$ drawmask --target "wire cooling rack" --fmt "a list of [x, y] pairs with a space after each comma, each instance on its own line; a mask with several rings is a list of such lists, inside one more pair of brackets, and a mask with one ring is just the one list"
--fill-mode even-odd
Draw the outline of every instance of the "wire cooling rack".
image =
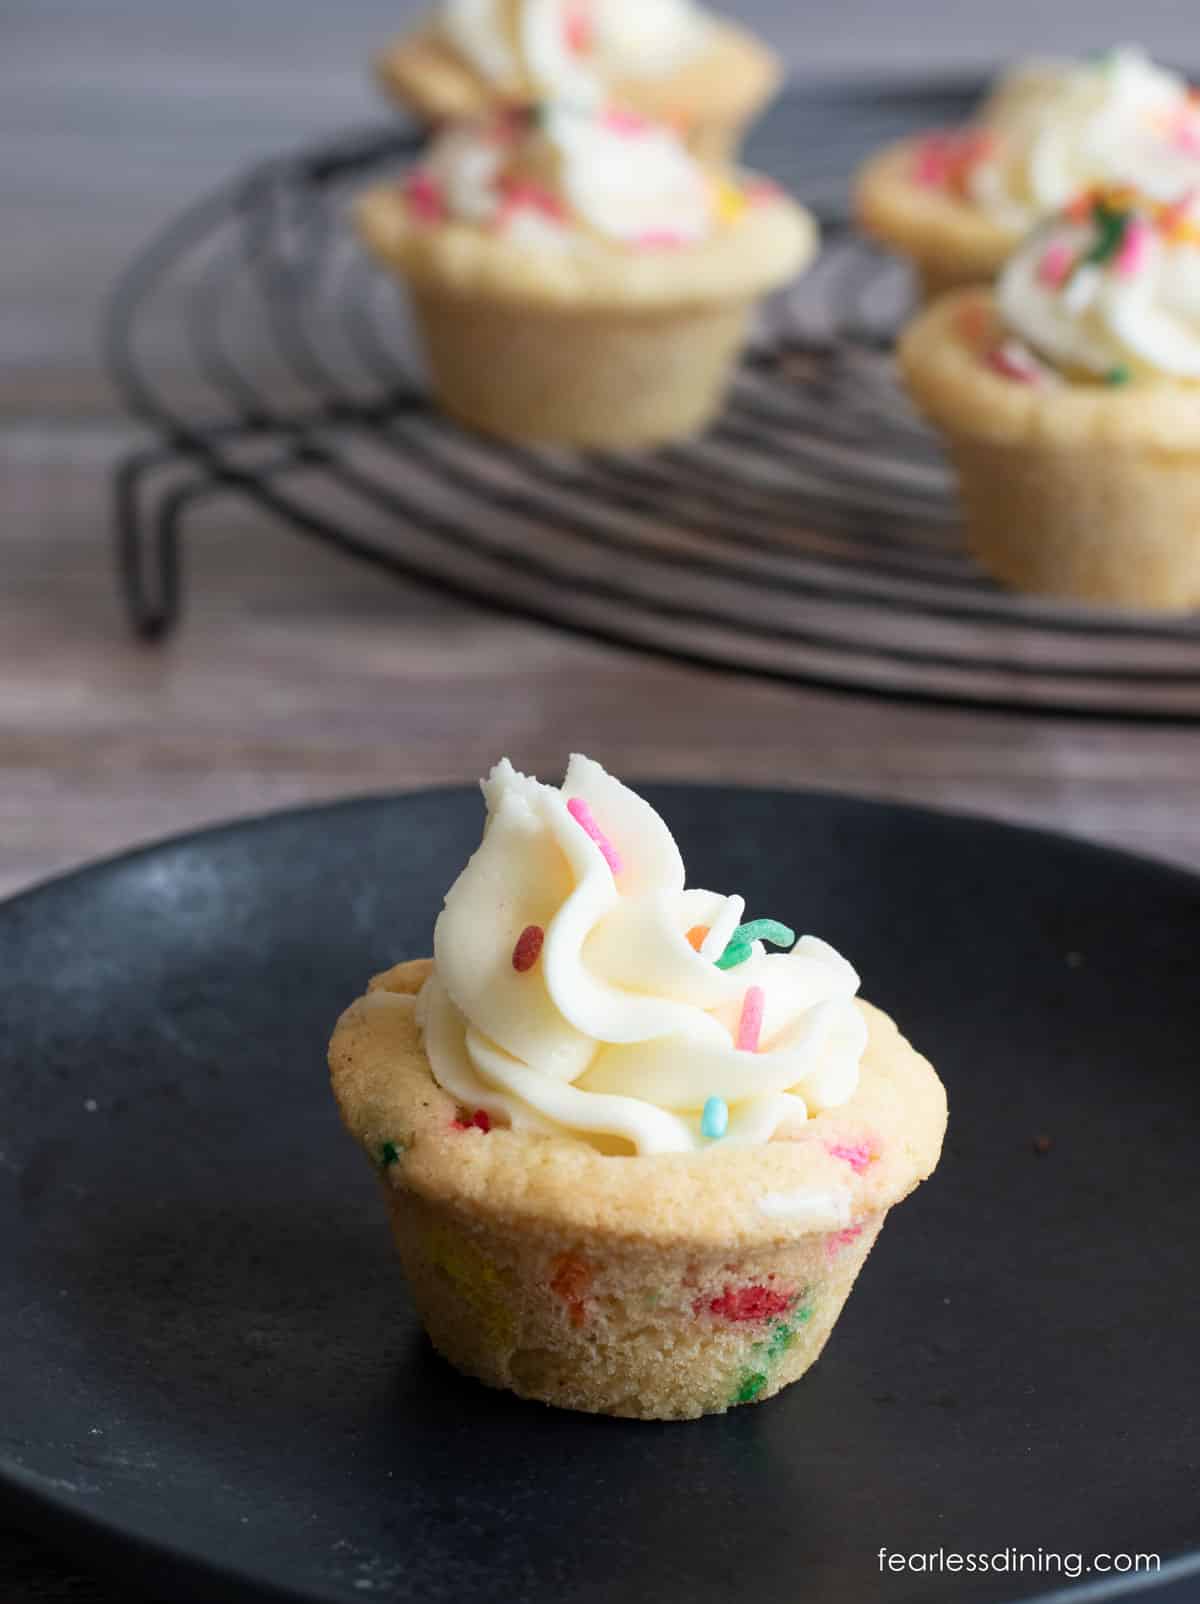
[[460, 431], [429, 406], [398, 287], [358, 249], [346, 213], [355, 192], [401, 167], [420, 141], [401, 126], [367, 129], [264, 164], [186, 211], [129, 267], [113, 298], [106, 334], [110, 369], [131, 410], [154, 431], [158, 443], [123, 460], [115, 474], [116, 529], [123, 587], [134, 629], [160, 639], [179, 621], [183, 590], [179, 550], [188, 512], [217, 493], [241, 495], [309, 537], [430, 585], [591, 637], [713, 668], [898, 701], [1145, 723], [1200, 723], [1200, 625], [1041, 603], [1002, 592], [963, 554], [951, 482], [934, 440], [917, 420], [893, 380], [890, 345], [910, 301], [905, 273], [854, 236], [846, 216], [847, 179], [864, 152], [911, 128], [959, 119], [981, 89], [979, 84], [888, 90], [828, 87], [788, 96], [762, 127], [750, 159], [803, 196], [822, 219], [824, 246], [815, 268], [767, 307], [720, 421], [700, 440], [649, 454], [586, 454], [508, 446]]

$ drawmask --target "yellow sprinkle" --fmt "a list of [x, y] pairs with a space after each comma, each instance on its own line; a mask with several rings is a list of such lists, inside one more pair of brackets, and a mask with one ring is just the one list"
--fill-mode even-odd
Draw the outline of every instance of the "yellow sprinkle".
[[736, 221], [745, 210], [748, 204], [743, 190], [733, 181], [725, 177], [719, 177], [713, 181], [713, 202], [718, 222], [726, 226]]

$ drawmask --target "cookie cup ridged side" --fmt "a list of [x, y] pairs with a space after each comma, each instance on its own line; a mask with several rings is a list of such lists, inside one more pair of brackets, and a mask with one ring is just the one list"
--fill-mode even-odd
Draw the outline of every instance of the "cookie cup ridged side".
[[710, 240], [675, 250], [640, 252], [598, 244], [586, 252], [533, 251], [483, 229], [453, 222], [432, 227], [411, 222], [398, 190], [390, 186], [364, 195], [357, 210], [360, 228], [374, 254], [408, 283], [436, 399], [458, 421], [500, 438], [613, 448], [647, 446], [688, 436], [704, 426], [721, 405], [755, 300], [799, 271], [815, 250], [816, 229], [805, 211], [783, 200], [747, 211], [743, 220]]
[[436, 1348], [456, 1367], [488, 1384], [557, 1406], [637, 1418], [682, 1420], [768, 1397], [805, 1372], [823, 1348], [889, 1208], [933, 1170], [947, 1117], [941, 1082], [884, 1015], [864, 1006], [871, 1032], [860, 1088], [849, 1104], [810, 1121], [801, 1139], [760, 1148], [640, 1157], [608, 1156], [575, 1142], [479, 1127], [434, 1082], [421, 1049], [413, 995], [430, 969], [424, 960], [389, 971], [342, 1016], [330, 1047], [331, 1073], [342, 1116], [379, 1172], [396, 1242], [418, 1311]]
[[854, 213], [863, 231], [897, 254], [911, 260], [924, 303], [957, 289], [992, 282], [1021, 236], [999, 224], [976, 207], [936, 186], [920, 185], [913, 176], [920, 140], [917, 136], [884, 148], [864, 164], [854, 182]]
[[[721, 162], [734, 159], [746, 128], [775, 95], [783, 75], [779, 58], [750, 32], [727, 20], [711, 23], [707, 47], [669, 73], [621, 80], [609, 86], [609, 99], [652, 119], [678, 126], [695, 155], [706, 161]], [[541, 98], [523, 81], [497, 85], [489, 82], [431, 29], [422, 29], [399, 38], [378, 53], [374, 61], [375, 77], [385, 93], [421, 121], [436, 124], [459, 119], [486, 117], [508, 106], [528, 104]]]
[[916, 404], [944, 435], [958, 476], [968, 549], [993, 576], [1016, 589], [1055, 598], [1166, 612], [1181, 612], [1200, 606], [1200, 386], [1168, 381], [1114, 387], [1066, 379], [1037, 386], [1013, 382], [987, 367], [981, 356], [998, 329], [993, 298], [975, 290], [950, 296], [918, 317], [903, 333], [897, 352], [902, 376]]
[[613, 309], [579, 312], [512, 307], [500, 301], [474, 301], [423, 290], [412, 295], [436, 399], [443, 410], [468, 427], [505, 439], [616, 449], [647, 447], [700, 432], [720, 410], [737, 356], [744, 341], [751, 301], [688, 308], [676, 313], [626, 314]]

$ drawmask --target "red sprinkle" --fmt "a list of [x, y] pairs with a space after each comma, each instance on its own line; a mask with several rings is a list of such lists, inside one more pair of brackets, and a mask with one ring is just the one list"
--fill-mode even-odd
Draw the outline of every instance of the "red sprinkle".
[[839, 1144], [827, 1144], [827, 1150], [830, 1155], [849, 1164], [856, 1173], [862, 1174], [878, 1155], [869, 1143], [865, 1142], [853, 1145]]
[[520, 933], [512, 953], [512, 967], [519, 973], [524, 973], [532, 969], [539, 959], [544, 941], [545, 933], [542, 927], [536, 924], [530, 924]]
[[638, 135], [646, 131], [649, 123], [637, 113], [623, 107], [612, 106], [606, 109], [601, 118], [602, 126], [613, 132], [629, 137]]
[[534, 211], [555, 221], [566, 221], [568, 216], [566, 206], [550, 189], [534, 181], [510, 176], [502, 180], [500, 188], [503, 198], [501, 221], [507, 221], [514, 212], [525, 209]]
[[445, 200], [440, 186], [432, 175], [417, 167], [407, 175], [404, 181], [404, 192], [408, 209], [419, 221], [432, 224], [444, 221], [446, 216]]
[[467, 1131], [477, 1129], [484, 1133], [490, 1132], [492, 1125], [490, 1116], [483, 1109], [474, 1111], [469, 1117], [458, 1116], [452, 1123], [452, 1128], [461, 1131]]
[[719, 1296], [710, 1300], [698, 1299], [693, 1303], [693, 1313], [697, 1316], [706, 1311], [719, 1318], [734, 1322], [760, 1322], [781, 1317], [789, 1312], [795, 1301], [795, 1294], [782, 1292], [761, 1283], [737, 1288], [726, 1286]]
[[928, 187], [959, 189], [974, 166], [991, 154], [995, 144], [994, 137], [988, 131], [969, 129], [934, 132], [923, 139], [917, 148], [914, 171], [915, 182]]
[[758, 1052], [765, 1002], [765, 993], [760, 986], [750, 986], [746, 992], [739, 1021], [736, 1042], [736, 1050], [754, 1053]]
[[984, 359], [987, 366], [1002, 377], [1013, 382], [1035, 385], [1041, 384], [1042, 374], [1035, 362], [1010, 341], [988, 351]]

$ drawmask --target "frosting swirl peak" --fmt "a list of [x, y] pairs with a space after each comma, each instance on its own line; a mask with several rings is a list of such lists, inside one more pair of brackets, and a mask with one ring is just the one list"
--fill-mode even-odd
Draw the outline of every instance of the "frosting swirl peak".
[[[855, 1092], [867, 1026], [853, 999], [860, 983], [854, 969], [827, 944], [807, 935], [787, 951], [768, 954], [754, 926], [742, 926], [743, 898], [685, 887], [684, 865], [671, 834], [652, 808], [590, 760], [575, 755], [560, 791], [499, 763], [482, 785], [488, 813], [482, 844], [451, 889], [435, 930], [435, 968], [419, 997], [419, 1018], [433, 1078], [463, 1105], [520, 1128], [571, 1137], [613, 1152], [654, 1153], [760, 1143], [797, 1133], [811, 1113], [846, 1102]], [[791, 933], [772, 925], [764, 934], [790, 941]]]

